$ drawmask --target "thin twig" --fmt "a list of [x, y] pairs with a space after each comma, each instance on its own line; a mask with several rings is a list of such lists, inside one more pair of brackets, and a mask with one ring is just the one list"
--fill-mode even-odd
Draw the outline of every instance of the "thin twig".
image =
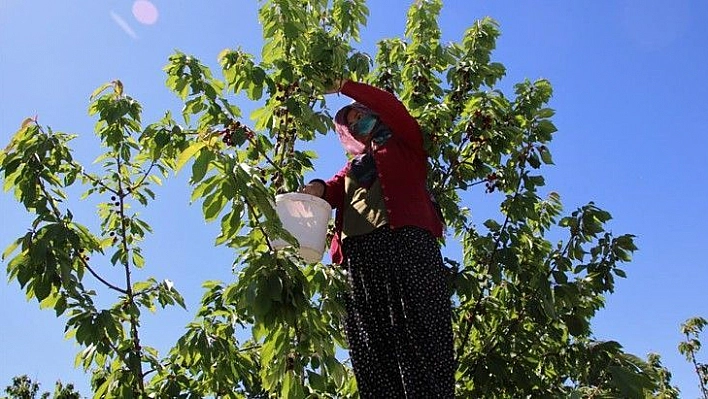
[[109, 288], [123, 294], [127, 294], [127, 291], [115, 285], [110, 283], [104, 279], [98, 274], [94, 271], [85, 259], [80, 257], [81, 262], [82, 261], [83, 265], [90, 273], [92, 275], [98, 280]]
[[157, 163], [156, 161], [152, 161], [147, 171], [144, 172], [139, 180], [129, 187], [128, 190], [132, 192], [133, 190], [138, 188], [139, 187], [140, 187], [156, 164]]

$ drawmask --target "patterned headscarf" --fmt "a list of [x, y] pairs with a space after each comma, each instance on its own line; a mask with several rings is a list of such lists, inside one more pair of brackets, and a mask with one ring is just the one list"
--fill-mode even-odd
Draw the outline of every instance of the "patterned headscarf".
[[348, 113], [351, 109], [355, 109], [363, 114], [376, 114], [362, 103], [355, 102], [340, 109], [336, 114], [334, 120], [335, 130], [344, 149], [351, 155], [355, 156], [363, 153], [365, 149], [365, 145], [355, 139], [350, 130], [346, 118]]

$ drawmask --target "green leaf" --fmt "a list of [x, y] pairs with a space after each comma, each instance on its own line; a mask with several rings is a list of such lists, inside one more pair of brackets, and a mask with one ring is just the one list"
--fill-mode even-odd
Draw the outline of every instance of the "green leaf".
[[215, 157], [213, 152], [209, 151], [201, 151], [195, 160], [192, 166], [192, 174], [191, 181], [193, 184], [201, 181], [205, 176], [208, 169], [210, 163]]
[[215, 220], [219, 215], [224, 208], [228, 200], [221, 192], [217, 191], [206, 197], [203, 204], [203, 212], [205, 221], [210, 222]]
[[132, 257], [133, 263], [137, 268], [143, 268], [145, 264], [145, 262], [144, 258], [141, 253], [141, 252], [136, 249], [134, 249], [132, 253]]
[[286, 371], [285, 375], [283, 379], [280, 398], [285, 399], [301, 399], [305, 397], [305, 394], [302, 387], [299, 382], [299, 380], [293, 371]]
[[67, 307], [67, 303], [66, 299], [62, 294], [57, 300], [54, 306], [56, 316], [58, 317], [62, 315], [66, 311]]
[[534, 168], [534, 169], [538, 169], [539, 168], [541, 164], [538, 155], [535, 154], [537, 153], [531, 152], [527, 158], [528, 164]]
[[549, 118], [555, 115], [555, 111], [553, 109], [549, 108], [541, 108], [536, 114], [537, 118], [542, 119]]
[[316, 391], [325, 391], [327, 383], [325, 378], [321, 375], [313, 371], [308, 370], [307, 372], [309, 385]]
[[59, 297], [59, 295], [53, 294], [54, 295], [49, 295], [44, 299], [40, 302], [40, 309], [53, 308], [54, 308], [55, 305]]
[[489, 219], [484, 222], [484, 226], [488, 228], [489, 230], [493, 232], [497, 232], [501, 229], [501, 225], [495, 220], [491, 219]]
[[282, 387], [280, 397], [284, 399], [289, 399], [291, 390], [293, 390], [295, 382], [294, 383], [295, 378], [293, 376], [293, 371], [288, 371], [290, 372], [286, 372], [282, 382]]
[[248, 89], [247, 94], [249, 99], [254, 100], [258, 100], [262, 97], [263, 93], [263, 84], [251, 83], [248, 87]]
[[254, 306], [254, 313], [258, 316], [263, 316], [270, 312], [272, 305], [272, 301], [267, 293], [260, 290], [259, 291], [256, 296]]
[[283, 284], [281, 278], [277, 274], [273, 273], [268, 277], [267, 284], [267, 291], [271, 300], [275, 301], [281, 301], [282, 297]]
[[541, 160], [546, 164], [553, 164], [553, 162], [550, 151], [547, 148], [543, 147], [538, 151], [540, 152]]
[[546, 140], [550, 139], [550, 134], [555, 132], [558, 130], [555, 126], [551, 121], [547, 120], [542, 120], [538, 122], [538, 128], [539, 132], [543, 135], [542, 138]]
[[563, 317], [563, 319], [570, 334], [577, 337], [584, 336], [588, 333], [588, 322], [584, 319], [576, 315], [567, 315]]
[[178, 172], [194, 155], [198, 151], [205, 147], [206, 143], [200, 141], [194, 143], [182, 152], [177, 159], [175, 166], [175, 171]]
[[195, 200], [204, 196], [210, 193], [215, 190], [219, 183], [219, 176], [214, 175], [199, 183], [199, 184], [193, 191], [191, 196], [190, 201], [194, 202]]
[[31, 284], [34, 295], [38, 301], [41, 301], [48, 297], [51, 291], [51, 286], [50, 282], [46, 278], [46, 273], [44, 276], [38, 277], [33, 280]]
[[139, 293], [148, 289], [154, 286], [155, 282], [153, 279], [146, 281], [141, 281], [134, 283], [132, 289], [135, 293]]
[[559, 271], [553, 271], [553, 275], [554, 279], [557, 284], [567, 284], [568, 280], [568, 279], [567, 275], [563, 272]]
[[101, 93], [110, 87], [113, 86], [113, 82], [109, 82], [100, 86], [92, 92], [89, 99], [92, 101]]
[[8, 246], [2, 254], [1, 260], [5, 260], [10, 254], [12, 254], [18, 246], [22, 243], [25, 238], [26, 237], [21, 237], [16, 240]]
[[644, 397], [643, 393], [644, 389], [650, 390], [653, 388], [653, 384], [647, 375], [643, 375], [638, 372], [633, 372], [622, 367], [618, 366], [609, 366], [608, 370], [612, 376], [610, 384], [619, 389], [623, 396], [635, 398]]

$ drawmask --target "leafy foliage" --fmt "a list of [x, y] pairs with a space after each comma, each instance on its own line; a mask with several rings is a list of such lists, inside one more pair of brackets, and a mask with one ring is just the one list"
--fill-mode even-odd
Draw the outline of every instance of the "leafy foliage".
[[686, 340], [680, 343], [678, 348], [680, 353], [684, 355], [693, 366], [699, 381], [699, 387], [704, 398], [708, 399], [708, 363], [700, 363], [697, 359], [697, 355], [701, 348], [700, 334], [708, 324], [707, 320], [701, 317], [694, 317], [687, 320], [681, 327], [681, 331], [684, 335]]
[[[97, 118], [96, 132], [106, 150], [98, 159], [103, 171], [94, 174], [73, 160], [69, 146], [72, 136], [26, 121], [0, 156], [4, 184], [35, 218], [28, 233], [17, 239], [4, 253], [9, 278], [17, 282], [30, 298], [66, 317], [67, 334], [83, 346], [75, 362], [93, 373], [94, 397], [283, 397], [357, 397], [352, 370], [338, 353], [347, 347], [342, 327], [344, 279], [339, 268], [321, 264], [306, 264], [290, 250], [273, 250], [267, 238], [279, 236], [296, 243], [282, 227], [272, 207], [274, 194], [298, 188], [317, 154], [295, 148], [331, 131], [332, 121], [324, 94], [339, 78], [367, 81], [396, 93], [428, 133], [426, 145], [431, 156], [430, 187], [442, 207], [452, 239], [461, 243], [461, 256], [446, 260], [451, 270], [450, 285], [455, 304], [454, 325], [457, 360], [457, 392], [460, 397], [675, 397], [666, 371], [655, 356], [646, 361], [623, 351], [620, 343], [593, 341], [590, 321], [614, 287], [636, 248], [632, 234], [615, 235], [605, 228], [612, 216], [592, 202], [564, 215], [559, 193], [540, 193], [545, 184], [541, 169], [553, 162], [549, 146], [556, 130], [548, 104], [553, 92], [547, 80], [518, 82], [511, 97], [496, 87], [505, 74], [504, 65], [491, 61], [500, 27], [489, 17], [475, 21], [458, 43], [442, 44], [438, 21], [442, 0], [413, 1], [402, 37], [380, 40], [374, 57], [353, 48], [369, 13], [364, 0], [263, 0], [259, 15], [265, 41], [259, 58], [240, 49], [225, 49], [219, 56], [221, 79], [195, 57], [176, 51], [165, 66], [167, 87], [184, 101], [182, 125], [167, 112], [162, 120], [142, 127], [140, 103], [126, 94], [117, 80], [94, 91], [89, 113]], [[141, 311], [185, 303], [171, 281], [133, 281], [134, 270], [148, 267], [139, 244], [152, 229], [131, 206], [149, 209], [155, 199], [154, 188], [171, 172], [191, 167], [192, 200], [200, 202], [206, 221], [219, 221], [222, 230], [215, 242], [233, 249], [235, 278], [232, 282], [206, 281], [201, 304], [185, 333], [165, 356], [140, 341]], [[87, 187], [83, 198], [99, 198], [100, 230], [95, 232], [74, 221], [64, 189], [79, 184]], [[499, 201], [500, 216], [475, 224], [468, 198], [482, 184], [487, 197]], [[104, 309], [95, 305], [96, 283], [114, 295], [114, 305]], [[109, 282], [106, 265], [96, 265], [96, 256], [123, 270], [121, 283]], [[245, 119], [238, 101], [251, 101], [257, 108]], [[547, 236], [562, 237], [554, 243]]]
[[[6, 387], [4, 391], [8, 396], [3, 396], [3, 399], [36, 399], [39, 392], [40, 384], [31, 380], [28, 376], [24, 375], [12, 378], [12, 385]], [[55, 385], [55, 389], [51, 397], [49, 392], [44, 392], [40, 394], [39, 399], [45, 399], [49, 398], [56, 399], [81, 399], [80, 394], [74, 390], [73, 384], [64, 385], [58, 380]]]

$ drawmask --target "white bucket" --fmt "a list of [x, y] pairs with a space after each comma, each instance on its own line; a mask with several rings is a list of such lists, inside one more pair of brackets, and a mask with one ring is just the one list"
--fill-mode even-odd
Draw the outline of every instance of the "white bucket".
[[[312, 263], [319, 262], [322, 258], [325, 248], [327, 230], [332, 208], [324, 199], [308, 194], [295, 192], [277, 195], [275, 208], [284, 228], [297, 239], [300, 245], [299, 254], [308, 262]], [[291, 245], [281, 239], [277, 239], [270, 242], [274, 249], [281, 249]]]

